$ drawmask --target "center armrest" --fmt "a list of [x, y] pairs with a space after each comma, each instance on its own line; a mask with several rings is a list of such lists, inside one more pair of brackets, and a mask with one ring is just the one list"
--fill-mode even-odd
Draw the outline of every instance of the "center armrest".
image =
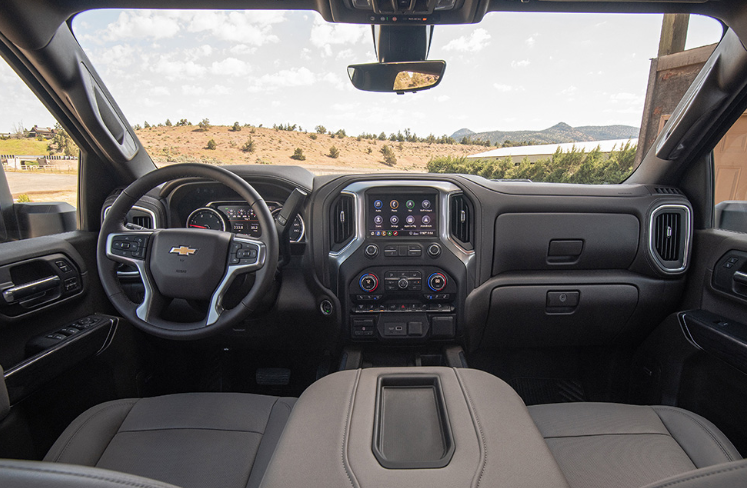
[[486, 486], [567, 488], [568, 484], [519, 396], [509, 385], [494, 376], [477, 370], [436, 367], [424, 368], [378, 368], [339, 372], [321, 379], [306, 390], [296, 403], [261, 486], [267, 488], [408, 487], [468, 487]]

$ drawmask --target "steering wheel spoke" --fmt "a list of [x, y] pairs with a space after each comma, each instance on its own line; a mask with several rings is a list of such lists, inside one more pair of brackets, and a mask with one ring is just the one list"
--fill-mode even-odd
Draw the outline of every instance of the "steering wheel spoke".
[[106, 254], [108, 258], [119, 263], [128, 264], [136, 266], [140, 269], [138, 263], [144, 263], [148, 254], [148, 249], [149, 243], [156, 231], [141, 231], [131, 232], [110, 233], [107, 238], [106, 249]]
[[224, 297], [235, 277], [241, 274], [255, 272], [264, 267], [267, 255], [267, 247], [262, 241], [255, 239], [244, 237], [233, 236], [229, 249], [228, 265], [224, 276], [211, 298], [205, 325], [209, 326], [217, 322], [224, 310], [222, 304]]

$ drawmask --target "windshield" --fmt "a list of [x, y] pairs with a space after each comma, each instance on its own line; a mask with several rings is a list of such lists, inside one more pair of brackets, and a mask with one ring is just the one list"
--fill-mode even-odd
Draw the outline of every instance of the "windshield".
[[[476, 174], [489, 178], [578, 183], [619, 183], [629, 176], [642, 156], [639, 141], [642, 126], [659, 130], [665, 121], [651, 98], [652, 65], [660, 49], [663, 15], [531, 14], [493, 13], [476, 25], [436, 26], [427, 59], [447, 61], [440, 84], [432, 89], [403, 95], [357, 91], [350, 82], [346, 68], [351, 64], [377, 62], [371, 26], [326, 23], [316, 12], [97, 10], [76, 15], [72, 29], [156, 165], [199, 161], [218, 164], [245, 164], [300, 165], [317, 174], [392, 172], [450, 172]], [[723, 27], [712, 19], [690, 16], [685, 50], [719, 41]], [[699, 69], [697, 65], [681, 88], [682, 93]]]

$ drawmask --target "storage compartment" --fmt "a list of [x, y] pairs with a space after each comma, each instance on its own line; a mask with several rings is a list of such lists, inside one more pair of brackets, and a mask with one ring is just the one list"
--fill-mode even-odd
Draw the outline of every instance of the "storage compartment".
[[554, 213], [520, 214], [502, 214], [496, 219], [493, 275], [513, 270], [584, 269], [627, 269], [632, 263], [638, 250], [640, 222], [635, 216], [626, 214], [586, 214]]
[[440, 381], [437, 376], [403, 375], [384, 375], [379, 378], [376, 403], [376, 412], [374, 430], [373, 451], [380, 464], [385, 468], [396, 469], [441, 468], [449, 464], [454, 451], [453, 439]]
[[636, 309], [639, 297], [637, 287], [628, 284], [574, 285], [513, 286], [499, 287], [492, 290], [490, 307], [483, 336], [482, 346], [523, 347], [574, 346], [604, 345], [613, 343], [625, 326]]

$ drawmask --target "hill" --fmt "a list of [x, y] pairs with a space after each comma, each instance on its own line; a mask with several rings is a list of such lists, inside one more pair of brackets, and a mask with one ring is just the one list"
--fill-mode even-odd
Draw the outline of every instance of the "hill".
[[0, 139], [0, 154], [25, 155], [46, 155], [48, 151], [47, 147], [52, 141], [39, 141], [35, 139]]
[[[159, 165], [181, 162], [206, 162], [218, 164], [267, 164], [304, 166], [316, 174], [330, 174], [359, 172], [426, 171], [426, 165], [431, 158], [443, 156], [464, 156], [485, 151], [484, 145], [441, 144], [422, 142], [398, 142], [363, 139], [347, 136], [341, 138], [327, 134], [321, 134], [256, 127], [242, 127], [242, 131], [233, 131], [227, 126], [213, 126], [203, 132], [196, 126], [152, 126], [136, 130], [137, 135], [155, 162]], [[381, 149], [385, 144], [393, 149], [397, 162], [393, 167], [385, 164]], [[300, 162], [291, 158], [296, 148], [301, 148], [306, 159]], [[251, 137], [255, 151], [246, 153], [242, 149]], [[340, 153], [338, 158], [329, 157], [330, 149], [334, 145]], [[207, 143], [212, 139], [217, 144], [215, 149], [207, 149]]]
[[622, 125], [600, 126], [583, 126], [575, 128], [562, 122], [549, 128], [539, 131], [492, 131], [475, 133], [467, 129], [461, 129], [450, 136], [459, 141], [465, 136], [469, 136], [475, 140], [488, 140], [492, 144], [510, 141], [516, 142], [523, 141], [532, 141], [538, 144], [550, 144], [576, 142], [637, 138], [639, 134], [639, 128]]

